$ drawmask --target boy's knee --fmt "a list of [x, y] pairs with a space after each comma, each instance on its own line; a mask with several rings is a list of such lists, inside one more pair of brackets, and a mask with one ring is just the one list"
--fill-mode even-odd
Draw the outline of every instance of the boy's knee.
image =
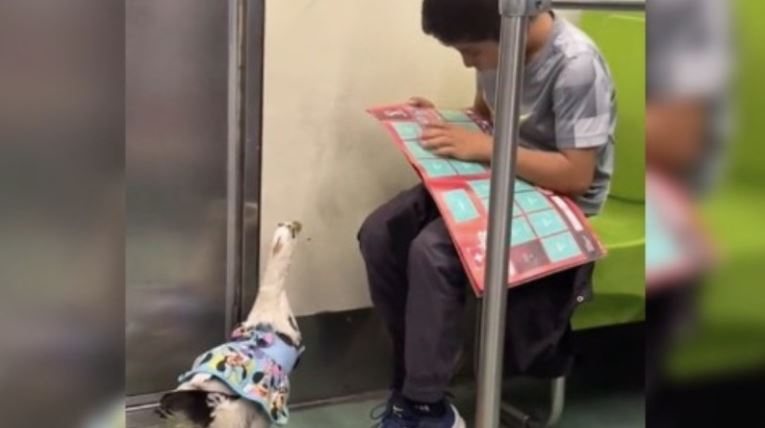
[[[408, 261], [410, 283], [428, 283], [430, 287], [442, 291], [446, 290], [450, 296], [460, 298], [464, 293], [464, 287], [466, 279], [464, 269], [443, 220], [438, 220], [424, 229], [412, 243], [409, 250]], [[440, 284], [438, 287], [433, 284]]]
[[358, 231], [357, 236], [362, 254], [366, 256], [371, 250], [385, 245], [389, 238], [388, 233], [387, 222], [382, 211], [378, 209], [367, 217]]

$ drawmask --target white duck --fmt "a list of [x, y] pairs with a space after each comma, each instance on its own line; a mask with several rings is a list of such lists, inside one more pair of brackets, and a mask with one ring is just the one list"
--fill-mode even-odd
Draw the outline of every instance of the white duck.
[[232, 341], [212, 349], [199, 356], [194, 363], [192, 370], [179, 377], [181, 383], [177, 389], [167, 394], [161, 399], [158, 413], [174, 427], [217, 428], [268, 428], [274, 424], [285, 425], [288, 419], [287, 402], [289, 395], [289, 374], [295, 366], [302, 351], [302, 338], [286, 295], [285, 284], [301, 225], [297, 222], [279, 223], [273, 238], [270, 255], [260, 286], [255, 303], [247, 319], [232, 333]]

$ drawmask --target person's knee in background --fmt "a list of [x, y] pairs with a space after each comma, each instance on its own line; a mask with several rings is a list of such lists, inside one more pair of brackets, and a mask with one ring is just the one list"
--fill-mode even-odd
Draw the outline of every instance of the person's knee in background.
[[360, 228], [357, 234], [357, 238], [362, 256], [367, 265], [372, 264], [379, 260], [381, 255], [390, 247], [390, 235], [389, 235], [386, 222], [382, 215], [382, 211], [378, 209], [367, 217]]

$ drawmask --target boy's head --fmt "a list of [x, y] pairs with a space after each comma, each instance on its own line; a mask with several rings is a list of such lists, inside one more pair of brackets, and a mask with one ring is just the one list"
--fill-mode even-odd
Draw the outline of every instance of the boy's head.
[[[498, 68], [498, 50], [501, 28], [501, 19], [498, 0], [424, 0], [422, 8], [422, 28], [425, 33], [436, 38], [443, 44], [454, 48], [459, 51], [466, 67], [484, 70]], [[529, 44], [535, 44], [537, 39], [534, 22], [539, 15], [532, 18], [532, 25], [530, 32]]]
[[445, 45], [453, 47], [459, 51], [466, 67], [473, 67], [480, 70], [496, 68], [498, 61], [498, 44], [500, 36], [501, 20], [498, 10], [498, 0], [424, 0], [422, 8], [422, 29], [427, 34], [433, 36]]

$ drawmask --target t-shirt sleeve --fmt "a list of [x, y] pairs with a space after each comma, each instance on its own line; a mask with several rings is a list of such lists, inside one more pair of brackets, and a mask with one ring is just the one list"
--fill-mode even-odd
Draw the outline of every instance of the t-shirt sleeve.
[[613, 84], [607, 70], [595, 54], [582, 53], [568, 61], [558, 75], [553, 88], [553, 111], [555, 118], [556, 146], [560, 149], [582, 149], [598, 147], [607, 144], [611, 136], [615, 112]]

